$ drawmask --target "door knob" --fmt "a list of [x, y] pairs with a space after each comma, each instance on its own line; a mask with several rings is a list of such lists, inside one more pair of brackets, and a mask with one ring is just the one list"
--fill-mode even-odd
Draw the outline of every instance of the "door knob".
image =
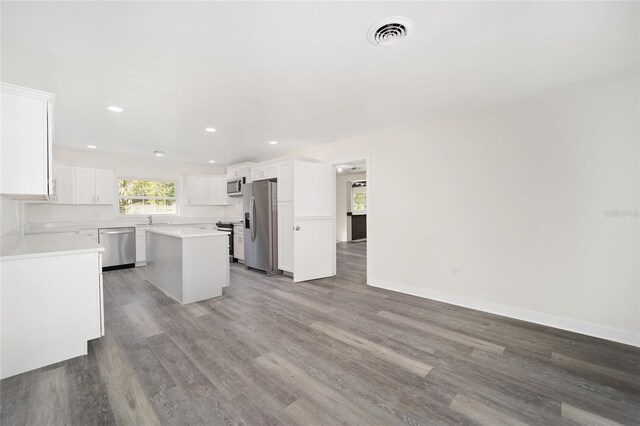
[[296, 230], [294, 231], [299, 231], [300, 230], [300, 226], [296, 226], [294, 229]]

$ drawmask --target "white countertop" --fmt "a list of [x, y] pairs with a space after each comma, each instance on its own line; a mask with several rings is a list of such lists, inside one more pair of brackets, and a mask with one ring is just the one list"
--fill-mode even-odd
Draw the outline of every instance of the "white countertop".
[[27, 224], [25, 228], [25, 234], [35, 234], [61, 232], [77, 232], [81, 230], [121, 227], [150, 227], [148, 226], [161, 227], [191, 225], [214, 224], [219, 221], [225, 221], [225, 218], [217, 217], [163, 217], [159, 215], [153, 218], [158, 222], [172, 222], [170, 223], [157, 223], [153, 225], [147, 225], [147, 217], [123, 218], [116, 220], [78, 221], [62, 222], [39, 222]]
[[13, 260], [51, 256], [86, 253], [93, 252], [103, 252], [104, 248], [92, 240], [84, 237], [76, 236], [50, 234], [48, 235], [28, 235], [20, 237], [16, 235], [8, 236], [3, 236], [0, 246], [0, 261]]
[[155, 227], [145, 231], [148, 232], [159, 234], [177, 238], [190, 238], [197, 237], [220, 236], [224, 236], [228, 238], [229, 233], [212, 230], [205, 230], [196, 228], [186, 227], [176, 227], [164, 226], [162, 227]]

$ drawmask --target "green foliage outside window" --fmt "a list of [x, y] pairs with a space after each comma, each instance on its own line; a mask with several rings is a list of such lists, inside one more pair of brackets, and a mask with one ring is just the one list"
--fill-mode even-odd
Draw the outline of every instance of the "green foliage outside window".
[[126, 215], [149, 214], [176, 214], [176, 190], [174, 182], [133, 179], [119, 179], [119, 206], [120, 214]]
[[367, 193], [365, 192], [354, 192], [353, 195], [353, 209], [351, 209], [355, 212], [366, 212], [367, 208]]

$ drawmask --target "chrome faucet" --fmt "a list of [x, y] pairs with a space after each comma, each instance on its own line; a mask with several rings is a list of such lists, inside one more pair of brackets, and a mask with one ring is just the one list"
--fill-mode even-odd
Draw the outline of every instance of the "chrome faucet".
[[152, 215], [149, 215], [148, 218], [149, 223], [148, 221], [149, 226], [150, 225], [153, 225], [153, 220]]

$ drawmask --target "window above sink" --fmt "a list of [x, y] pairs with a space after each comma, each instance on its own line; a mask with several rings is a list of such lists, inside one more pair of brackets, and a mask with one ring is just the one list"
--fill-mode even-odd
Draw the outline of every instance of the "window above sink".
[[[147, 215], [177, 215], [176, 194], [176, 182], [172, 181], [143, 179], [135, 178], [121, 178], [119, 181], [119, 213], [124, 216]], [[156, 222], [157, 225], [168, 224], [164, 222]]]

